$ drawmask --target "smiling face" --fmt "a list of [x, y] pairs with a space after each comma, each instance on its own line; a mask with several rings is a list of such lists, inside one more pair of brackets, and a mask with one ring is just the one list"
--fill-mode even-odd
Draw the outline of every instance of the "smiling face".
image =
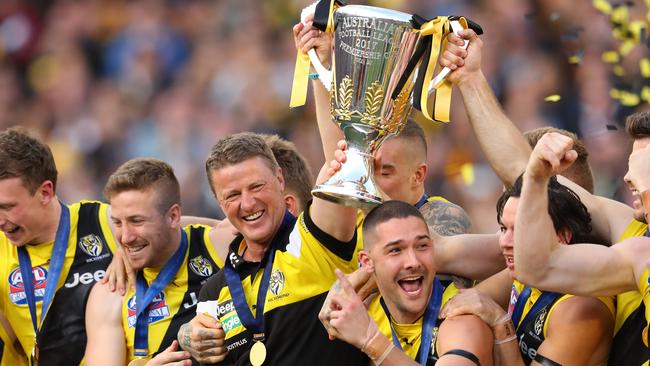
[[515, 278], [514, 271], [514, 229], [516, 212], [519, 202], [519, 198], [515, 197], [510, 197], [506, 202], [503, 208], [503, 212], [501, 217], [499, 243], [502, 253], [505, 258], [507, 267], [512, 277]]
[[178, 240], [174, 239], [174, 233], [178, 233], [180, 228], [180, 206], [176, 203], [163, 214], [160, 210], [160, 202], [155, 189], [150, 188], [145, 190], [127, 190], [114, 194], [110, 201], [111, 207], [110, 216], [115, 230], [116, 236], [123, 248], [126, 255], [134, 269], [138, 270], [148, 267], [160, 267], [171, 257], [177, 248]]
[[213, 189], [222, 209], [230, 222], [244, 237], [249, 244], [267, 245], [272, 240], [282, 221], [286, 208], [283, 195], [284, 185], [283, 177], [279, 168], [273, 171], [262, 157], [252, 157], [241, 162], [216, 169], [210, 172]]
[[[634, 211], [634, 217], [637, 221], [646, 222], [645, 214], [646, 210], [643, 206], [641, 201], [640, 192], [637, 191], [629, 181], [628, 179], [625, 179], [628, 187], [634, 197], [633, 205]], [[649, 145], [650, 145], [650, 137], [635, 139], [632, 146], [632, 152], [634, 152], [642, 149]]]
[[12, 178], [0, 179], [0, 230], [4, 233], [11, 243], [17, 246], [22, 246], [28, 244], [37, 244], [53, 239], [44, 237], [44, 232], [46, 217], [49, 213], [44, 206], [54, 198], [54, 193], [52, 187], [52, 183], [48, 181], [44, 182], [33, 194], [27, 189], [20, 178]]
[[364, 234], [364, 240], [372, 241], [367, 251], [361, 252], [360, 257], [363, 267], [370, 272], [374, 273], [379, 289], [393, 317], [400, 323], [410, 323], [415, 321], [424, 313], [431, 293], [433, 281], [435, 274], [433, 244], [427, 227], [422, 219], [414, 216], [402, 218], [393, 218], [377, 225], [369, 235]]
[[385, 192], [392, 200], [398, 200], [414, 204], [419, 200], [424, 192], [423, 182], [426, 175], [426, 166], [423, 162], [421, 148], [416, 144], [411, 142], [407, 139], [396, 137], [385, 141], [375, 155], [374, 175], [375, 181], [384, 193]]

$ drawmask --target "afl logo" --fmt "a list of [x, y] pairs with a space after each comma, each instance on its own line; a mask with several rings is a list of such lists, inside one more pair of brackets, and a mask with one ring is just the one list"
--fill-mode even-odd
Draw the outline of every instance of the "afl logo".
[[[19, 305], [23, 305], [27, 304], [26, 296], [21, 272], [19, 266], [11, 272], [8, 279], [9, 285], [9, 296], [13, 304]], [[36, 302], [42, 301], [47, 283], [47, 270], [41, 266], [37, 266], [32, 269], [34, 278], [34, 293]]]
[[200, 276], [206, 277], [210, 277], [213, 273], [213, 269], [211, 263], [202, 256], [198, 256], [189, 260], [189, 265], [191, 270], [196, 274]]
[[280, 294], [281, 293], [285, 283], [285, 277], [283, 273], [279, 270], [275, 269], [271, 274], [269, 286], [269, 290], [272, 294], [276, 296]]
[[91, 256], [95, 257], [99, 256], [102, 252], [103, 247], [101, 239], [97, 235], [91, 234], [81, 238], [79, 241], [79, 247], [87, 254]]

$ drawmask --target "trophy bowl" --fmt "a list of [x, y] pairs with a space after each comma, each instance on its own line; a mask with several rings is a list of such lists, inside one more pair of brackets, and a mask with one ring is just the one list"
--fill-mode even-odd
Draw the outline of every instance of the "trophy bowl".
[[399, 132], [404, 125], [411, 108], [410, 99], [413, 75], [409, 75], [401, 90], [395, 90], [415, 50], [419, 37], [418, 31], [411, 23], [411, 15], [397, 11], [370, 6], [348, 5], [337, 9], [334, 15], [334, 45], [331, 75], [319, 75], [322, 80], [332, 80], [330, 85], [326, 85], [330, 91], [331, 107], [331, 116], [341, 129], [347, 144], [347, 160], [342, 166], [341, 170], [324, 183], [316, 186], [311, 193], [316, 197], [347, 206], [369, 209], [381, 203], [381, 196], [373, 179], [374, 154], [386, 138]]

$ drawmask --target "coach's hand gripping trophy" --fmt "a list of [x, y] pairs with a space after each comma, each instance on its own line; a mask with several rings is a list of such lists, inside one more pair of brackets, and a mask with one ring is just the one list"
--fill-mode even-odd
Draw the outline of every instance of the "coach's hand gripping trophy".
[[[382, 202], [373, 179], [373, 154], [388, 136], [399, 133], [404, 125], [413, 104], [429, 120], [448, 122], [451, 85], [443, 79], [450, 71], [445, 68], [433, 79], [439, 52], [446, 42], [446, 36], [452, 31], [457, 32], [468, 27], [468, 21], [461, 17], [438, 17], [428, 22], [421, 17], [383, 8], [353, 5], [341, 6], [340, 2], [333, 0], [322, 0], [303, 10], [302, 21], [308, 14], [314, 14], [314, 25], [323, 31], [334, 32], [334, 46], [331, 71], [323, 68], [313, 48], [306, 56], [299, 51], [294, 78], [291, 107], [303, 105], [306, 97], [307, 77], [310, 60], [331, 97], [331, 114], [342, 130], [347, 144], [347, 160], [340, 171], [323, 184], [318, 185], [312, 192], [315, 196], [344, 205], [368, 209]], [[429, 112], [427, 101], [431, 90], [435, 95], [433, 113]], [[480, 27], [470, 22], [472, 28], [482, 34]]]

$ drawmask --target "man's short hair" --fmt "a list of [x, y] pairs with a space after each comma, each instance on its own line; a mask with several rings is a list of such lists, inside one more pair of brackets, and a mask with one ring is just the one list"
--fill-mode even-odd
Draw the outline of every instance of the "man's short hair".
[[49, 147], [35, 138], [29, 135], [25, 129], [18, 127], [14, 127], [5, 130], [0, 133], [0, 179], [13, 178], [20, 178], [25, 186], [31, 194], [35, 193], [42, 183], [48, 180], [52, 182], [54, 191], [56, 191], [57, 176], [58, 174], [53, 156]]
[[408, 119], [400, 133], [390, 138], [391, 139], [404, 139], [408, 141], [419, 145], [424, 153], [424, 157], [426, 158], [427, 152], [427, 144], [426, 137], [424, 131], [420, 125], [412, 119]]
[[650, 111], [642, 111], [628, 116], [625, 125], [625, 129], [628, 135], [634, 140], [650, 137]]
[[262, 137], [257, 134], [248, 132], [244, 132], [228, 136], [218, 141], [211, 149], [205, 164], [206, 172], [210, 186], [214, 193], [213, 183], [211, 173], [226, 166], [237, 164], [252, 158], [260, 157], [272, 171], [275, 171], [279, 166], [271, 150]]
[[113, 196], [122, 192], [133, 190], [143, 191], [151, 189], [156, 189], [157, 205], [160, 212], [164, 214], [172, 205], [181, 203], [180, 194], [180, 187], [177, 179], [171, 166], [163, 161], [152, 158], [136, 158], [128, 161], [123, 164], [109, 177], [104, 189], [105, 198], [109, 203]]
[[[591, 217], [587, 208], [582, 202], [577, 194], [569, 188], [561, 184], [553, 177], [550, 181], [548, 187], [548, 214], [550, 215], [556, 234], [567, 229], [571, 234], [571, 238], [568, 244], [581, 243], [593, 243], [605, 245], [605, 243], [595, 237], [592, 233]], [[497, 202], [497, 221], [502, 225], [502, 216], [505, 205], [509, 198], [513, 197], [520, 198], [523, 181], [523, 174], [518, 177], [513, 186], [504, 191]], [[528, 209], [527, 207], [519, 206], [517, 210], [523, 210]], [[526, 230], [525, 226], [516, 229], [519, 230]]]
[[422, 221], [423, 225], [428, 228], [426, 222], [420, 211], [413, 205], [402, 201], [394, 200], [388, 200], [372, 209], [366, 216], [363, 222], [362, 229], [364, 240], [364, 249], [370, 249], [372, 243], [376, 227], [381, 224], [392, 219], [399, 219], [411, 217], [415, 217]]
[[298, 152], [295, 146], [292, 142], [285, 140], [276, 135], [260, 134], [271, 150], [278, 164], [282, 170], [285, 182], [285, 191], [289, 191], [295, 194], [300, 202], [301, 210], [312, 199], [311, 190], [314, 184], [312, 172], [304, 157]]
[[591, 168], [588, 161], [589, 154], [584, 144], [575, 133], [565, 130], [553, 127], [542, 127], [525, 132], [524, 135], [527, 139], [530, 146], [534, 148], [540, 138], [545, 134], [551, 132], [555, 132], [571, 138], [573, 141], [573, 148], [577, 153], [578, 156], [575, 162], [565, 171], [561, 174], [591, 193], [594, 191], [594, 180]]

